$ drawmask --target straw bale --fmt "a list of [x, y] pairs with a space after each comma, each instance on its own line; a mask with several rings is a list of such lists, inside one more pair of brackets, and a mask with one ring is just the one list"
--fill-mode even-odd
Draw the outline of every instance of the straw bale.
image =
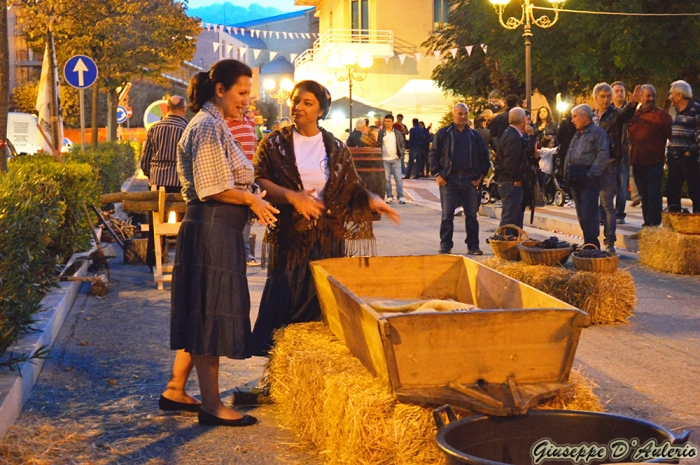
[[[432, 407], [402, 403], [395, 400], [389, 390], [378, 378], [374, 377], [322, 323], [293, 324], [275, 334], [275, 342], [266, 371], [266, 377], [272, 398], [277, 404], [283, 424], [295, 432], [302, 444], [316, 449], [327, 464], [393, 464], [412, 465], [445, 464], [444, 456], [435, 445], [434, 440], [437, 431], [432, 415]], [[571, 391], [548, 402], [542, 407], [600, 411], [602, 407], [592, 390], [591, 382], [573, 370], [570, 379], [574, 387]], [[475, 414], [467, 410], [456, 409], [460, 418]]]
[[632, 315], [637, 302], [635, 285], [631, 274], [625, 270], [618, 270], [613, 273], [583, 272], [561, 267], [552, 267], [540, 265], [528, 265], [521, 262], [511, 262], [494, 259], [484, 260], [485, 265], [568, 303], [590, 314], [592, 324], [612, 324], [618, 322], [626, 322]]
[[641, 264], [653, 269], [675, 274], [692, 275], [700, 274], [700, 236], [687, 235], [678, 233], [666, 228], [645, 228], [639, 242], [640, 253], [639, 258]]

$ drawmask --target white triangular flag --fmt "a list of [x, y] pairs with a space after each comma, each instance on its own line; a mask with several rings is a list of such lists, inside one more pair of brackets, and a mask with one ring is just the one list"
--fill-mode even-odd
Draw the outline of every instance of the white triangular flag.
[[245, 33], [246, 29], [244, 28], [239, 29], [241, 30], [241, 35], [245, 36]]
[[227, 54], [231, 54], [232, 50], [234, 47], [234, 45], [230, 44], [229, 43], [226, 47], [226, 50]]
[[245, 58], [246, 52], [247, 54], [248, 48], [246, 47], [241, 47], [243, 48], [239, 48], [239, 53], [241, 57], [241, 58]]
[[465, 47], [465, 48], [468, 54], [468, 56], [471, 56], [472, 50], [474, 46], [472, 45], [468, 46]]
[[211, 25], [208, 23], [206, 23], [206, 27], [207, 31], [211, 31], [210, 30]]
[[435, 59], [440, 59], [440, 56], [442, 52], [440, 51], [435, 51], [433, 52]]
[[276, 39], [280, 39], [279, 38], [280, 33], [279, 32], [275, 32]]
[[254, 59], [257, 59], [260, 54], [262, 50], [260, 49], [253, 49]]
[[[51, 60], [48, 47], [46, 45], [42, 65], [40, 83], [35, 107], [39, 114], [38, 122], [41, 127], [49, 138], [51, 140], [52, 129], [51, 124], [51, 104], [50, 89], [51, 85], [50, 78], [50, 64]], [[59, 105], [59, 125], [58, 129], [59, 133], [57, 140], [62, 142], [63, 138], [63, 123], [60, 114], [60, 103]], [[57, 69], [55, 69], [53, 81], [56, 87], [56, 91], [59, 91], [57, 80]], [[39, 145], [47, 149], [45, 141], [42, 137]]]
[[231, 32], [231, 27], [229, 26], [228, 25], [227, 30], [227, 31], [230, 36]]
[[263, 38], [265, 38], [266, 40], [267, 36], [268, 31], [267, 33], [267, 31], [263, 31]]
[[255, 34], [256, 38], [259, 38], [260, 36], [260, 30], [255, 30]]
[[216, 42], [212, 42], [213, 48], [215, 52], [218, 51], [219, 47], [220, 47], [220, 43]]
[[288, 33], [287, 32], [283, 32], [284, 39], [288, 39], [287, 38]]
[[310, 33], [305, 33], [306, 38], [308, 39], [312, 38], [311, 37]]
[[458, 48], [451, 48], [453, 49], [449, 49], [449, 50], [452, 55], [453, 59], [456, 58], [456, 53], [457, 55]]
[[237, 35], [238, 35], [238, 29], [239, 28], [235, 27], [232, 29], [234, 30], [234, 34]]
[[271, 51], [270, 53], [269, 51], [270, 55], [270, 60], [273, 60], [277, 54], [278, 52]]
[[384, 57], [386, 65], [388, 65], [389, 61], [392, 57], [393, 56], [386, 56]]
[[481, 47], [485, 54], [487, 53], [487, 47], [489, 47], [485, 44], [481, 44]]
[[403, 65], [406, 57], [406, 54], [400, 54], [398, 55], [401, 65]]
[[295, 60], [298, 55], [299, 54], [293, 53], [291, 53], [290, 56], [291, 63], [294, 63]]
[[418, 52], [419, 53], [415, 53], [415, 56], [417, 63], [421, 63], [420, 62], [422, 58], [422, 53]]

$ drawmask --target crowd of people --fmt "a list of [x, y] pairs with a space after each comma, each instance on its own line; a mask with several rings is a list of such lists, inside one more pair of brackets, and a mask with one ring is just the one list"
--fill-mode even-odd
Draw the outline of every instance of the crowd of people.
[[[692, 89], [683, 80], [672, 83], [669, 99], [676, 111], [675, 119], [656, 105], [656, 91], [652, 85], [637, 86], [628, 99], [624, 83], [598, 84], [592, 92], [597, 109], [585, 104], [574, 107], [570, 117], [557, 126], [548, 108], [538, 108], [534, 122], [514, 94], [503, 99], [495, 92], [488, 97], [493, 107], [477, 115], [471, 128], [468, 105], [460, 102], [452, 108], [452, 123], [433, 134], [416, 118], [410, 130], [403, 124], [403, 116], [387, 114], [370, 125], [367, 119], [359, 119], [345, 144], [318, 124], [329, 114], [332, 99], [328, 89], [313, 80], [298, 82], [290, 94], [292, 119], [281, 122], [265, 135], [257, 133], [253, 116], [248, 110], [253, 74], [248, 66], [235, 60], [222, 60], [192, 78], [187, 93], [190, 109], [195, 115], [189, 123], [184, 119], [185, 98], [173, 95], [168, 101], [169, 116], [149, 129], [141, 164], [152, 186], [181, 192], [188, 206], [177, 239], [172, 284], [170, 347], [175, 353], [171, 376], [158, 402], [161, 410], [197, 412], [201, 425], [248, 426], [257, 423], [255, 418], [232, 410], [221, 401], [218, 381], [220, 356], [241, 359], [270, 352], [273, 332], [291, 323], [320, 320], [321, 312], [308, 265], [314, 259], [374, 254], [373, 214], [385, 215], [398, 223], [398, 214], [388, 205], [394, 200], [393, 177], [398, 204], [405, 203], [402, 179], [432, 175], [438, 185], [442, 212], [439, 230], [441, 255], [452, 252], [455, 210], [463, 207], [468, 255], [480, 255], [478, 212], [480, 201], [479, 187], [493, 166], [502, 202], [502, 225], [511, 224], [522, 227], [525, 208], [532, 200], [533, 188], [540, 180], [537, 174], [538, 158], [557, 156], [563, 163], [566, 182], [576, 207], [585, 242], [598, 245], [599, 224], [604, 224], [605, 247], [614, 251], [616, 224], [623, 222], [631, 166], [641, 200], [645, 227], [661, 224], [663, 168], [668, 165], [668, 210], [680, 210], [681, 187], [686, 181], [695, 213], [700, 209], [700, 176], [698, 172], [698, 126], [700, 106], [692, 100]], [[248, 239], [253, 220], [266, 227], [262, 250], [268, 259], [267, 279], [254, 329], [251, 325], [246, 265], [254, 261]], [[380, 147], [387, 181], [384, 199], [369, 191], [358, 176], [349, 147]], [[186, 392], [186, 383], [194, 367], [198, 374], [201, 402]]]

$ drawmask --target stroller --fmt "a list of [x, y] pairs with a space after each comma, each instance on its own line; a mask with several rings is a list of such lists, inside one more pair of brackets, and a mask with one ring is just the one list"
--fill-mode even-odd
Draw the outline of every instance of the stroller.
[[551, 149], [541, 149], [540, 154], [540, 171], [544, 174], [543, 189], [545, 202], [549, 205], [554, 204], [561, 207], [565, 205], [569, 197], [567, 193], [564, 178], [563, 160], [558, 153], [558, 147]]
[[498, 192], [498, 188], [497, 184], [494, 179], [495, 175], [493, 164], [491, 160], [491, 168], [488, 175], [484, 179], [480, 187], [481, 204], [486, 204], [500, 199], [500, 196]]

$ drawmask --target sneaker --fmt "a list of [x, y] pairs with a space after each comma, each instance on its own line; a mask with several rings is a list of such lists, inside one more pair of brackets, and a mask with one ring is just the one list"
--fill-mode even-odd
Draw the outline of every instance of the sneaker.
[[495, 208], [502, 208], [502, 203], [501, 201], [497, 201], [494, 205]]
[[643, 233], [643, 228], [636, 233], [631, 235], [629, 238], [633, 240], [638, 240], [642, 237]]
[[246, 265], [249, 266], [258, 266], [258, 263], [254, 256], [250, 256], [247, 258]]
[[399, 204], [404, 205], [406, 204], [406, 202], [403, 198], [398, 200]]
[[464, 208], [460, 206], [455, 211], [454, 216], [461, 216], [464, 212]]
[[619, 224], [625, 224], [625, 219], [623, 218], [617, 218], [616, 223]]
[[631, 204], [632, 207], [636, 207], [640, 205], [641, 204], [641, 200], [634, 200]]
[[438, 254], [449, 254], [451, 253], [451, 249], [440, 249], [438, 252]]
[[614, 246], [613, 245], [609, 245], [606, 247], [606, 251], [610, 253], [616, 253], [616, 250]]
[[471, 255], [479, 256], [483, 255], [483, 251], [477, 248], [478, 249], [470, 249], [468, 250], [468, 254]]
[[387, 204], [389, 204], [393, 203], [393, 198], [388, 198], [386, 201]]
[[566, 203], [565, 207], [570, 208], [575, 208], [575, 201], [573, 200], [571, 200]]

